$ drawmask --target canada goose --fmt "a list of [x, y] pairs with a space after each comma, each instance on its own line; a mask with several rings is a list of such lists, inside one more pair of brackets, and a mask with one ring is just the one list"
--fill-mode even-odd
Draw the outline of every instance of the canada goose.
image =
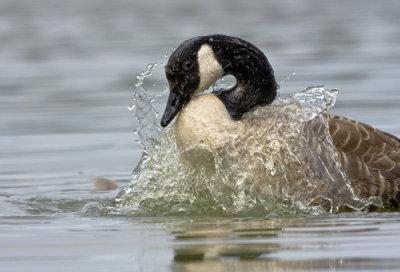
[[[217, 34], [196, 37], [183, 42], [171, 55], [165, 69], [170, 88], [169, 98], [161, 122], [162, 127], [167, 126], [175, 117], [179, 113], [178, 119], [175, 123], [175, 130], [178, 146], [183, 149], [188, 146], [198, 146], [205, 145], [210, 149], [219, 149], [230, 142], [252, 136], [254, 142], [261, 143], [257, 140], [263, 132], [258, 132], [264, 124], [275, 123], [266, 118], [260, 121], [249, 124], [245, 114], [252, 112], [258, 108], [272, 103], [276, 97], [278, 85], [275, 80], [273, 70], [264, 54], [252, 44], [239, 38]], [[340, 165], [334, 166], [344, 172], [355, 194], [359, 197], [364, 199], [373, 196], [377, 196], [381, 198], [384, 207], [400, 207], [400, 140], [395, 136], [362, 123], [338, 116], [322, 113], [318, 117], [324, 119], [328, 126], [330, 136], [333, 140], [334, 148], [333, 152], [339, 157]], [[209, 94], [197, 95], [210, 87], [217, 80], [226, 75], [234, 75], [237, 84], [232, 88], [219, 90]], [[317, 136], [322, 126], [308, 121], [306, 125], [308, 132]]]

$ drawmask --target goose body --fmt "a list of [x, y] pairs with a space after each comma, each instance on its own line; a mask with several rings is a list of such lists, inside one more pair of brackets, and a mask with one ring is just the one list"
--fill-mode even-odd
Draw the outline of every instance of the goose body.
[[[252, 44], [238, 38], [217, 34], [193, 38], [182, 43], [171, 55], [165, 69], [171, 90], [166, 109], [161, 121], [162, 126], [166, 126], [178, 115], [174, 128], [177, 144], [184, 158], [193, 168], [202, 163], [211, 171], [215, 171], [215, 156], [219, 157], [222, 164], [229, 168], [233, 165], [248, 170], [249, 178], [258, 192], [265, 192], [273, 190], [281, 191], [291, 187], [284, 194], [312, 195], [324, 190], [329, 194], [344, 194], [344, 188], [350, 182], [352, 192], [359, 198], [366, 199], [375, 196], [380, 197], [384, 207], [400, 207], [400, 140], [396, 136], [383, 132], [365, 124], [338, 116], [323, 113], [310, 120], [293, 120], [289, 112], [293, 109], [285, 108], [274, 111], [273, 107], [261, 107], [271, 104], [275, 98], [278, 86], [275, 81], [273, 70], [264, 54]], [[233, 75], [236, 79], [236, 85], [230, 89], [216, 91], [210, 94], [200, 94], [218, 79], [227, 74]], [[309, 182], [314, 179], [325, 185], [318, 189]], [[265, 108], [266, 112], [261, 116], [252, 114], [260, 108]], [[289, 187], [283, 184], [284, 180], [298, 185]], [[333, 164], [337, 157], [341, 165]], [[327, 179], [332, 181], [329, 185]]]

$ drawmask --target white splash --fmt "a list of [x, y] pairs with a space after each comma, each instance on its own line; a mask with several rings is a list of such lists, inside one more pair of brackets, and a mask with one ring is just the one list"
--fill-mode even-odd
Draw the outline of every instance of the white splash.
[[[328, 130], [326, 121], [321, 114], [334, 105], [338, 90], [329, 90], [321, 86], [309, 88], [286, 99], [277, 99], [271, 106], [260, 108], [244, 118], [260, 127], [267, 117], [269, 126], [276, 128], [263, 134], [243, 135], [241, 142], [233, 143], [219, 150], [212, 151], [214, 163], [214, 171], [208, 171], [207, 167], [192, 168], [183, 160], [177, 147], [172, 125], [162, 131], [156, 119], [157, 114], [152, 105], [152, 99], [143, 87], [143, 80], [152, 74], [157, 65], [148, 65], [146, 72], [141, 75], [135, 87], [133, 104], [135, 117], [138, 121], [137, 135], [144, 149], [141, 160], [133, 173], [132, 182], [121, 191], [116, 199], [116, 206], [109, 209], [110, 214], [149, 215], [203, 214], [262, 216], [273, 214], [322, 213], [328, 211], [335, 212], [341, 207], [347, 206], [356, 209], [363, 209], [367, 203], [356, 198], [340, 168]], [[254, 146], [249, 148], [249, 141], [258, 140], [254, 137], [263, 137], [268, 144], [261, 147]], [[318, 138], [314, 133], [315, 129], [319, 131]]]

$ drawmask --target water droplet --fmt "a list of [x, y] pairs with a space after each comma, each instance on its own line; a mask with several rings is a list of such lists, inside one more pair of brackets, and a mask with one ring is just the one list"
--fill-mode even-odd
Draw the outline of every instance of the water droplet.
[[131, 104], [128, 108], [129, 111], [131, 111], [135, 109], [137, 107], [133, 104]]
[[96, 202], [90, 202], [83, 207], [81, 211], [81, 216], [93, 217], [97, 217], [101, 216], [104, 212], [105, 208], [103, 204]]

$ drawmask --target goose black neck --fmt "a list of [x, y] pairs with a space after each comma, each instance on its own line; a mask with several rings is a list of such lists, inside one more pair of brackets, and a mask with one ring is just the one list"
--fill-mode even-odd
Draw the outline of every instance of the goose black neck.
[[278, 85], [276, 83], [273, 70], [265, 55], [256, 47], [248, 42], [238, 38], [221, 35], [215, 35], [211, 44], [215, 55], [221, 64], [224, 70], [224, 75], [233, 75], [236, 79], [236, 84], [233, 88], [226, 90], [219, 90], [214, 93], [219, 97], [226, 107], [232, 118], [236, 120], [240, 119], [244, 114], [253, 110], [257, 107], [270, 104], [276, 97]]

